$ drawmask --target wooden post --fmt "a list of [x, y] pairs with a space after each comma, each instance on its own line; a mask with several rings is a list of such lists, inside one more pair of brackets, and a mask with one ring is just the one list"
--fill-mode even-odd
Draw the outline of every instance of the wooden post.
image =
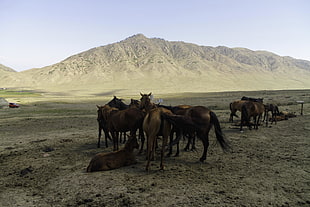
[[304, 101], [295, 101], [299, 104], [301, 104], [301, 110], [300, 115], [303, 115], [303, 107]]

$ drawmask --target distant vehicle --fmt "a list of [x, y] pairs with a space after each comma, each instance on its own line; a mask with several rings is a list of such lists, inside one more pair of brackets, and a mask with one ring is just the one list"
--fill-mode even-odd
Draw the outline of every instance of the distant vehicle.
[[12, 108], [19, 108], [21, 106], [19, 104], [15, 103], [9, 103], [9, 107]]

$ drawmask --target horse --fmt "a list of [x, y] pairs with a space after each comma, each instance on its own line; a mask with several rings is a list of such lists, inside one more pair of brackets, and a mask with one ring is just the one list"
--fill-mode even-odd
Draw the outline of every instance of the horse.
[[[113, 140], [113, 144], [114, 146], [113, 151], [118, 150], [118, 142], [119, 132], [125, 132], [130, 131], [130, 136], [132, 137], [136, 137], [136, 131], [139, 129], [140, 132], [142, 132], [142, 125], [144, 117], [144, 113], [140, 110], [136, 108], [129, 108], [124, 110], [120, 110], [109, 106], [110, 105], [105, 105], [101, 107], [101, 111], [105, 121], [106, 121], [108, 126], [109, 132], [111, 133]], [[144, 143], [144, 136], [141, 136], [142, 147]], [[143, 135], [143, 132], [139, 134]]]
[[120, 99], [115, 96], [114, 97], [111, 101], [110, 101], [106, 104], [110, 106], [110, 107], [114, 107], [119, 109], [122, 110], [129, 108], [129, 105], [125, 104], [123, 101], [123, 99]]
[[[216, 138], [222, 149], [226, 152], [230, 151], [231, 148], [222, 131], [220, 125], [219, 121], [215, 113], [207, 108], [203, 106], [195, 106], [186, 110], [186, 113], [183, 115], [172, 115], [166, 114], [162, 117], [166, 117], [165, 120], [173, 119], [179, 127], [184, 128], [191, 128], [196, 134], [198, 138], [202, 140], [204, 148], [204, 150], [200, 159], [199, 158], [200, 162], [204, 162], [206, 160], [208, 147], [209, 147], [209, 132], [212, 126], [214, 126]], [[166, 118], [169, 117], [169, 119]]]
[[86, 172], [103, 171], [110, 170], [138, 163], [135, 157], [134, 150], [139, 148], [139, 145], [136, 138], [134, 137], [130, 137], [126, 143], [123, 149], [119, 150], [120, 151], [105, 153], [99, 153], [94, 156], [90, 162], [87, 168]]
[[129, 108], [140, 108], [140, 101], [139, 100], [131, 99], [131, 101], [129, 105]]
[[157, 136], [162, 136], [161, 160], [160, 165], [160, 169], [164, 171], [164, 166], [163, 161], [165, 149], [171, 130], [171, 124], [167, 121], [162, 119], [162, 117], [161, 117], [163, 113], [169, 114], [173, 114], [170, 110], [163, 107], [159, 107], [151, 102], [150, 99], [151, 93], [147, 94], [143, 94], [140, 92], [141, 97], [140, 101], [140, 108], [146, 110], [147, 113], [144, 119], [143, 124], [143, 129], [147, 137], [147, 158], [146, 171], [149, 171], [150, 167], [150, 162], [154, 157], [156, 144]]
[[233, 102], [230, 103], [230, 111], [231, 111], [230, 115], [229, 122], [233, 122], [233, 116], [237, 117], [238, 119], [238, 116], [236, 114], [237, 111], [240, 111], [241, 113], [241, 108], [243, 104], [247, 101], [258, 102], [263, 103], [263, 98], [253, 98], [244, 96], [240, 99], [242, 100], [237, 100]]
[[245, 100], [237, 100], [230, 103], [230, 112], [231, 110], [229, 121], [232, 122], [233, 122], [233, 116], [237, 117], [238, 119], [238, 116], [236, 114], [237, 111], [240, 111], [241, 113], [242, 105], [246, 102], [248, 101]]
[[[193, 151], [196, 149], [195, 144], [195, 133], [188, 129], [189, 128], [184, 128], [180, 127], [176, 124], [173, 124], [173, 126], [170, 137], [169, 153], [166, 155], [169, 156], [172, 154], [172, 146], [175, 144], [177, 144], [177, 151], [175, 155], [175, 156], [179, 156], [179, 141], [182, 135], [187, 137], [188, 139], [188, 141], [186, 146], [183, 150], [188, 151], [190, 147], [190, 144], [192, 144], [192, 146], [191, 150]], [[185, 114], [187, 109], [191, 108], [193, 106], [187, 105], [177, 105], [179, 106], [170, 107], [172, 112], [176, 115], [183, 115]], [[176, 141], [173, 141], [173, 134], [176, 133]]]
[[258, 129], [259, 122], [261, 117], [265, 110], [263, 103], [259, 102], [246, 101], [242, 106], [241, 114], [241, 118], [240, 131], [242, 131], [243, 124], [245, 123], [248, 125], [249, 129], [251, 129], [250, 118], [253, 117], [254, 119], [254, 129]]
[[107, 121], [105, 120], [101, 111], [101, 107], [97, 105], [97, 118], [99, 131], [98, 136], [98, 140], [97, 147], [100, 148], [101, 131], [103, 131], [105, 135], [105, 145], [107, 149], [108, 146], [108, 139], [111, 140], [111, 136], [110, 136], [107, 124]]
[[271, 119], [271, 125], [274, 121], [276, 125], [277, 123], [277, 121], [276, 116], [280, 113], [277, 105], [273, 104], [272, 104], [266, 103], [268, 104], [264, 104], [265, 110], [264, 112], [263, 123], [266, 119], [266, 127], [268, 127], [268, 114], [270, 110], [272, 116]]

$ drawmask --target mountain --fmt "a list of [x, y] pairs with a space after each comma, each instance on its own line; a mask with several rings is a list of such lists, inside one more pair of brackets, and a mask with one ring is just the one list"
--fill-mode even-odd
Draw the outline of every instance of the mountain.
[[148, 38], [141, 34], [137, 34], [122, 41], [104, 46], [94, 48], [72, 56], [56, 64], [42, 68], [33, 69], [11, 74], [4, 79], [0, 79], [0, 87], [27, 87], [41, 90], [79, 94], [91, 94], [111, 92], [115, 93], [136, 94], [140, 92], [172, 93], [177, 92], [199, 92], [222, 91], [253, 90], [292, 89], [299, 89], [310, 88], [310, 61], [300, 60], [289, 57], [284, 57], [265, 51], [254, 51], [243, 48], [237, 48], [200, 46], [179, 41], [168, 41], [158, 38]]

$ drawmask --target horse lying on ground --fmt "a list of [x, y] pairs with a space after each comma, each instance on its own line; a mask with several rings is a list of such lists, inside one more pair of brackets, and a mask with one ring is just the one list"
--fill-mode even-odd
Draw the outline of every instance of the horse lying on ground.
[[134, 149], [138, 149], [139, 145], [136, 138], [132, 137], [130, 137], [126, 143], [124, 148], [120, 150], [115, 152], [103, 153], [99, 153], [94, 156], [90, 162], [87, 168], [87, 172], [102, 171], [110, 170], [134, 164], [138, 163], [137, 162], [134, 152]]

